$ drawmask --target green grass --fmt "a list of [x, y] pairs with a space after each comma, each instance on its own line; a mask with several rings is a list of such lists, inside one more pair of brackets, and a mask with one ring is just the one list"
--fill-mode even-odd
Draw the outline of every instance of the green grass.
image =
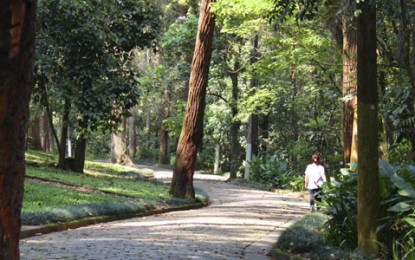
[[125, 178], [115, 177], [107, 177], [104, 173], [100, 175], [95, 175], [83, 174], [67, 171], [60, 170], [55, 168], [49, 168], [41, 166], [39, 167], [34, 167], [28, 166], [26, 173], [26, 176], [40, 178], [86, 188], [96, 189], [102, 191], [110, 192], [142, 199], [156, 200], [161, 199], [167, 199], [171, 196], [168, 194], [169, 186], [165, 185], [157, 184], [151, 182]]
[[84, 192], [43, 183], [34, 183], [26, 180], [22, 214], [22, 223], [25, 225], [38, 225], [52, 223], [69, 221], [81, 219], [87, 217], [118, 214], [130, 214], [140, 212], [146, 209], [154, 208], [153, 204], [142, 201], [138, 201], [106, 195]]
[[[43, 152], [29, 151], [26, 154], [27, 165], [26, 176], [48, 180], [57, 183], [38, 183], [26, 179], [22, 213], [22, 224], [27, 225], [38, 225], [76, 220], [88, 217], [140, 213], [148, 209], [154, 208], [157, 203], [173, 205], [183, 205], [196, 202], [194, 200], [188, 200], [173, 198], [169, 193], [170, 185], [147, 181], [144, 176], [150, 176], [154, 173], [148, 169], [138, 169], [105, 163], [91, 162], [86, 162], [86, 169], [84, 174], [60, 170], [53, 166], [57, 157]], [[101, 193], [80, 191], [56, 185], [59, 183], [68, 184], [68, 185], [106, 192], [105, 194]], [[208, 201], [207, 195], [203, 191], [197, 190], [197, 201]], [[126, 197], [115, 196], [113, 195], [121, 195]]]

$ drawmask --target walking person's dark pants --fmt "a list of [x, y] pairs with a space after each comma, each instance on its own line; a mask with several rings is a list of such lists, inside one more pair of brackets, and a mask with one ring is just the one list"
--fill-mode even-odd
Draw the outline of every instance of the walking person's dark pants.
[[314, 208], [315, 203], [314, 200], [319, 201], [317, 202], [321, 202], [321, 188], [316, 188], [318, 189], [309, 189], [310, 205], [311, 208]]

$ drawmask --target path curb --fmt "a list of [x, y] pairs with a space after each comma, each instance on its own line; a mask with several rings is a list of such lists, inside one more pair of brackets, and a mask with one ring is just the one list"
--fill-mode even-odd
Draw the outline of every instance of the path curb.
[[20, 232], [20, 239], [22, 239], [54, 232], [64, 231], [70, 229], [74, 229], [85, 226], [108, 222], [126, 219], [160, 214], [169, 212], [185, 210], [198, 209], [204, 207], [209, 204], [205, 202], [198, 202], [200, 203], [186, 204], [188, 205], [173, 206], [166, 208], [146, 210], [146, 211], [134, 214], [126, 214], [105, 216], [101, 216], [86, 218], [79, 220], [67, 222], [60, 223], [56, 223], [40, 226], [28, 227], [22, 226], [22, 230]]

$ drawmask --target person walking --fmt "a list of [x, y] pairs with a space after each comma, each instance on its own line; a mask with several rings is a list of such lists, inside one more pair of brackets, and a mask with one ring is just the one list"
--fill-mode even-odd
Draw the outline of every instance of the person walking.
[[319, 154], [315, 153], [311, 156], [312, 162], [312, 163], [308, 165], [305, 171], [305, 188], [309, 191], [310, 211], [314, 211], [315, 209], [315, 204], [314, 200], [321, 201], [321, 198], [318, 193], [320, 192], [322, 186], [326, 181], [325, 171], [324, 167], [320, 164], [320, 158]]

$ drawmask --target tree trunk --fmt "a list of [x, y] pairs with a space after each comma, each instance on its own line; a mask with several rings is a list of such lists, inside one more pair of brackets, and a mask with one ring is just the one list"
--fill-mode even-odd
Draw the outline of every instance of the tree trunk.
[[42, 148], [40, 134], [40, 119], [38, 115], [35, 115], [31, 121], [30, 126], [30, 138], [29, 147], [32, 149], [37, 150], [41, 150]]
[[136, 158], [137, 147], [137, 143], [136, 124], [136, 110], [134, 107], [130, 109], [131, 115], [128, 119], [128, 122], [129, 138], [128, 137], [129, 143], [129, 147], [128, 145], [129, 151], [129, 156], [134, 160], [135, 156]]
[[65, 97], [64, 104], [64, 109], [62, 119], [61, 135], [59, 149], [60, 147], [59, 152], [58, 167], [63, 168], [61, 169], [72, 168], [67, 164], [66, 155], [66, 144], [68, 136], [68, 126], [69, 116], [71, 104], [69, 99]]
[[238, 76], [238, 68], [239, 64], [237, 64], [234, 69], [234, 72], [230, 73], [230, 77], [232, 82], [232, 100], [231, 104], [232, 118], [232, 122], [230, 128], [231, 147], [230, 164], [230, 178], [234, 180], [237, 176], [237, 174], [240, 163], [241, 146], [239, 142], [239, 131], [241, 124], [240, 120], [236, 119], [238, 112], [238, 105], [237, 107], [239, 97]]
[[211, 0], [203, 0], [201, 4], [201, 9], [198, 30], [193, 58], [189, 84], [189, 91], [187, 107], [183, 122], [181, 135], [179, 141], [176, 153], [176, 160], [170, 192], [174, 197], [185, 198], [195, 198], [195, 193], [193, 183], [193, 176], [197, 158], [197, 154], [201, 144], [203, 135], [203, 125], [205, 102], [206, 91], [208, 80], [209, 69], [212, 52], [212, 47], [214, 28], [214, 19], [210, 9]]
[[[381, 152], [381, 156], [383, 160], [388, 161], [389, 161], [389, 147], [392, 146], [393, 142], [393, 131], [392, 133], [393, 125], [392, 121], [389, 117], [389, 116], [386, 115], [381, 118], [381, 127], [382, 137], [383, 137], [380, 144]], [[386, 91], [387, 84], [386, 81], [386, 75], [384, 71], [379, 71], [379, 86], [381, 97], [381, 101], [385, 95]]]
[[[244, 178], [249, 180], [250, 172], [249, 163], [251, 160], [253, 155], [258, 155], [258, 115], [256, 114], [251, 114], [248, 124], [247, 136], [246, 161]], [[258, 51], [257, 52], [258, 44], [258, 36], [256, 35], [252, 42], [252, 48], [250, 62], [251, 65], [257, 61]], [[253, 74], [250, 84], [250, 88], [258, 87], [258, 81]]]
[[111, 134], [111, 162], [114, 163], [122, 165], [133, 165], [133, 163], [127, 153], [127, 148], [125, 140], [125, 137], [124, 139], [121, 131], [121, 133], [116, 131], [117, 130], [113, 130]]
[[349, 20], [350, 16], [347, 14], [343, 14], [342, 24], [343, 42], [342, 52], [343, 64], [343, 83], [342, 81], [343, 96], [351, 96], [350, 100], [344, 101], [343, 108], [343, 159], [345, 164], [352, 162], [357, 162], [357, 112], [356, 108], [357, 104], [356, 88], [357, 72], [357, 36], [355, 26], [351, 25]]
[[1, 27], [0, 34], [0, 259], [19, 259], [19, 239], [21, 223], [21, 216], [25, 171], [25, 145], [29, 114], [29, 104], [33, 83], [33, 69], [35, 34], [36, 12], [36, 1], [0, 0], [0, 23]]
[[50, 152], [52, 152], [53, 151], [51, 131], [51, 127], [50, 127], [48, 115], [46, 109], [43, 113], [42, 118], [42, 147], [43, 151]]
[[359, 3], [359, 8], [362, 12], [358, 18], [357, 45], [357, 76], [358, 98], [358, 123], [359, 127], [358, 132], [358, 174], [358, 245], [360, 250], [367, 255], [377, 255], [379, 248], [376, 233], [379, 205], [379, 179], [378, 156], [378, 124], [377, 109], [378, 105], [377, 82], [376, 47], [376, 9], [374, 1], [365, 1]]
[[170, 113], [169, 112], [171, 100], [170, 86], [167, 86], [166, 90], [164, 92], [164, 104], [162, 110], [162, 119], [159, 131], [159, 163], [162, 164], [167, 164], [169, 163], [168, 154], [168, 130], [166, 125], [164, 121], [168, 118]]
[[[267, 115], [261, 115], [260, 118], [259, 127], [260, 131], [260, 135], [264, 140], [268, 140], [269, 136], [269, 114], [265, 114]], [[268, 146], [267, 148], [268, 141], [261, 143], [259, 147], [259, 152], [262, 154], [267, 154]]]
[[75, 155], [74, 159], [70, 158], [68, 158], [66, 164], [69, 164], [70, 168], [74, 171], [79, 173], [83, 173], [83, 171], [85, 163], [86, 151], [87, 141], [84, 135], [80, 134], [78, 137], [76, 142]]
[[219, 174], [220, 164], [220, 144], [221, 143], [217, 142], [215, 144], [215, 148], [214, 165], [214, 174]]

